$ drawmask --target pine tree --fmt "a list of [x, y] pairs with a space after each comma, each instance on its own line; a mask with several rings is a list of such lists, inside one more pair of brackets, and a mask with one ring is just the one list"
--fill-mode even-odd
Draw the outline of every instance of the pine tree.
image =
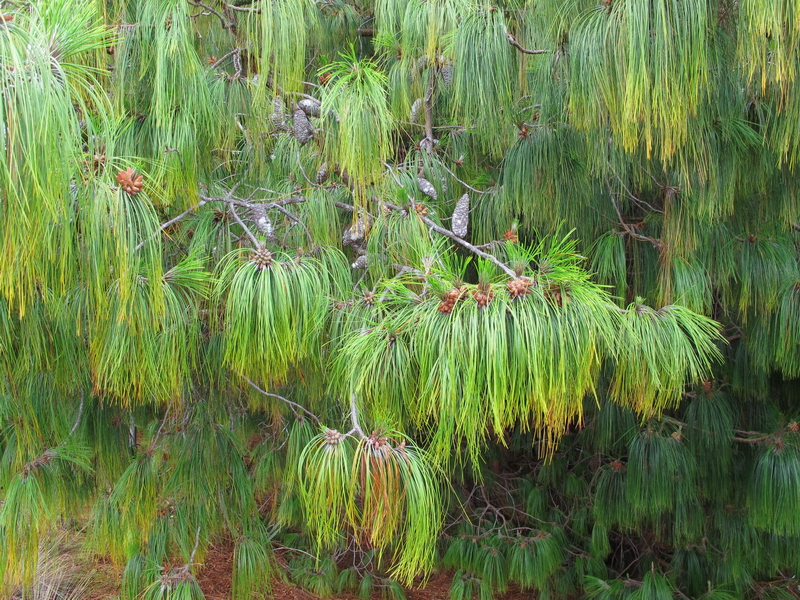
[[85, 546], [123, 568], [122, 598], [202, 599], [196, 571], [214, 543], [233, 542], [232, 600], [266, 597], [279, 565], [273, 548], [284, 548], [294, 582], [323, 595], [344, 589], [398, 598], [438, 567], [452, 570], [452, 600], [489, 599], [512, 584], [546, 598], [796, 598], [800, 558], [800, 302], [799, 233], [800, 12], [794, 0], [144, 0], [0, 1], [0, 244], [5, 262], [0, 269], [0, 595], [34, 589], [41, 549], [64, 524], [86, 527]]

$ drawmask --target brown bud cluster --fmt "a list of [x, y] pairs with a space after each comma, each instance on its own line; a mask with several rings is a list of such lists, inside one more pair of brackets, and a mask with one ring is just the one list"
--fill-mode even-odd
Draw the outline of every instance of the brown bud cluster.
[[133, 196], [142, 191], [143, 187], [143, 176], [137, 175], [133, 168], [126, 169], [128, 170], [117, 172], [116, 180], [121, 186], [124, 191]]
[[88, 169], [90, 169], [92, 173], [96, 174], [102, 171], [105, 165], [106, 159], [106, 155], [103, 153], [95, 153], [91, 162], [87, 159], [84, 159], [84, 163]]
[[509, 294], [512, 298], [523, 296], [530, 293], [530, 288], [533, 284], [533, 280], [518, 278], [512, 280], [507, 283], [507, 287]]
[[517, 243], [518, 241], [518, 237], [517, 233], [513, 229], [509, 229], [504, 233], [502, 237], [506, 240], [512, 243]]
[[562, 287], [556, 284], [552, 284], [547, 288], [545, 290], [545, 296], [559, 307], [563, 306], [564, 299], [567, 294], [562, 292]]
[[461, 288], [454, 288], [446, 294], [438, 308], [439, 311], [445, 314], [450, 314], [452, 311], [455, 305], [464, 295], [464, 290]]
[[346, 436], [338, 431], [331, 429], [326, 429], [323, 434], [324, 440], [327, 445], [335, 446], [339, 444]]
[[423, 204], [415, 204], [414, 207], [417, 214], [421, 216], [427, 216], [428, 212], [428, 211], [427, 207]]
[[267, 268], [272, 264], [273, 260], [272, 253], [268, 250], [262, 246], [253, 253], [252, 261], [256, 266], [259, 271], [263, 270]]
[[492, 301], [494, 297], [494, 291], [491, 289], [485, 290], [481, 289], [473, 290], [473, 297], [478, 305], [479, 309], [485, 307], [488, 303]]

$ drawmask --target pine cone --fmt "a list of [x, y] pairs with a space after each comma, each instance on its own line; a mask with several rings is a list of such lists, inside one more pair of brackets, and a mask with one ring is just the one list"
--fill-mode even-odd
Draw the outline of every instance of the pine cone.
[[452, 215], [451, 228], [453, 233], [460, 238], [465, 238], [468, 231], [470, 202], [468, 193], [465, 193], [458, 201]]
[[269, 239], [273, 237], [274, 233], [273, 225], [268, 215], [265, 204], [259, 203], [252, 206], [250, 210], [250, 219], [252, 220], [259, 232]]
[[473, 292], [473, 297], [478, 305], [479, 309], [485, 307], [488, 303], [492, 301], [494, 297], [494, 291], [491, 289], [486, 290], [478, 289]]
[[423, 104], [423, 98], [417, 98], [414, 102], [411, 107], [410, 118], [411, 123], [417, 124], [420, 120], [422, 114]]
[[293, 132], [300, 145], [304, 145], [314, 138], [314, 127], [310, 122], [305, 112], [300, 108], [296, 108], [293, 113], [293, 119], [294, 123], [293, 128]]
[[143, 176], [137, 175], [133, 168], [126, 169], [128, 170], [117, 172], [116, 180], [125, 192], [133, 196], [143, 190]]
[[533, 284], [533, 280], [518, 278], [512, 280], [507, 283], [507, 288], [511, 297], [519, 297], [530, 293], [530, 288]]
[[512, 243], [517, 243], [518, 241], [518, 236], [514, 230], [513, 229], [509, 229], [504, 233], [502, 237], [508, 241]]
[[452, 85], [453, 81], [453, 67], [452, 63], [446, 63], [441, 69], [441, 74], [442, 80], [446, 88], [448, 88]]
[[302, 99], [298, 101], [297, 106], [305, 112], [307, 116], [318, 117], [320, 116], [320, 110], [321, 106], [320, 103], [315, 100], [309, 99]]
[[283, 101], [280, 96], [276, 96], [273, 101], [273, 112], [270, 117], [274, 129], [278, 131], [287, 131], [285, 111]]
[[252, 259], [251, 259], [253, 263], [260, 272], [267, 268], [270, 267], [273, 261], [272, 253], [264, 247], [262, 246], [254, 251]]
[[437, 200], [438, 196], [437, 192], [434, 186], [425, 178], [419, 177], [417, 181], [419, 189], [422, 193], [428, 196], [434, 200]]
[[327, 163], [323, 163], [319, 169], [316, 174], [316, 183], [319, 185], [323, 185], [328, 178], [328, 172]]

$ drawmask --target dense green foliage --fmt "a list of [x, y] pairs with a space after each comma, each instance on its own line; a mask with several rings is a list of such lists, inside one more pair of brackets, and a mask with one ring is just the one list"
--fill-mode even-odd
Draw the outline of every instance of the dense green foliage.
[[123, 599], [201, 599], [196, 572], [213, 544], [233, 545], [232, 600], [263, 598], [278, 573], [323, 596], [343, 589], [393, 598], [437, 569], [452, 569], [451, 600], [488, 599], [514, 585], [548, 599], [797, 598], [800, 567], [800, 238], [800, 11], [795, 0], [496, 0], [0, 0], [0, 498], [0, 596], [32, 584], [40, 549], [60, 527], [85, 527], [87, 547], [123, 567]]

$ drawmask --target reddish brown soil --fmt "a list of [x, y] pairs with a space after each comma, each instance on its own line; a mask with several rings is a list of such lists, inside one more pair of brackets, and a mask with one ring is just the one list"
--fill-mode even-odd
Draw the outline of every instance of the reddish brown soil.
[[[207, 600], [230, 600], [231, 577], [233, 557], [233, 545], [219, 545], [211, 548], [204, 559], [204, 563], [197, 573], [197, 578]], [[111, 600], [118, 596], [121, 570], [101, 562], [95, 565], [98, 581], [105, 584], [101, 586], [94, 586], [92, 592], [85, 600]], [[447, 600], [452, 573], [442, 572], [433, 575], [424, 587], [406, 590], [408, 600]], [[319, 596], [276, 578], [272, 583], [272, 589], [275, 600], [319, 600]], [[496, 597], [496, 600], [530, 600], [534, 598], [533, 593], [524, 593], [512, 588], [508, 593]], [[356, 595], [347, 593], [330, 597], [326, 600], [357, 600]], [[381, 597], [376, 593], [376, 599]]]

